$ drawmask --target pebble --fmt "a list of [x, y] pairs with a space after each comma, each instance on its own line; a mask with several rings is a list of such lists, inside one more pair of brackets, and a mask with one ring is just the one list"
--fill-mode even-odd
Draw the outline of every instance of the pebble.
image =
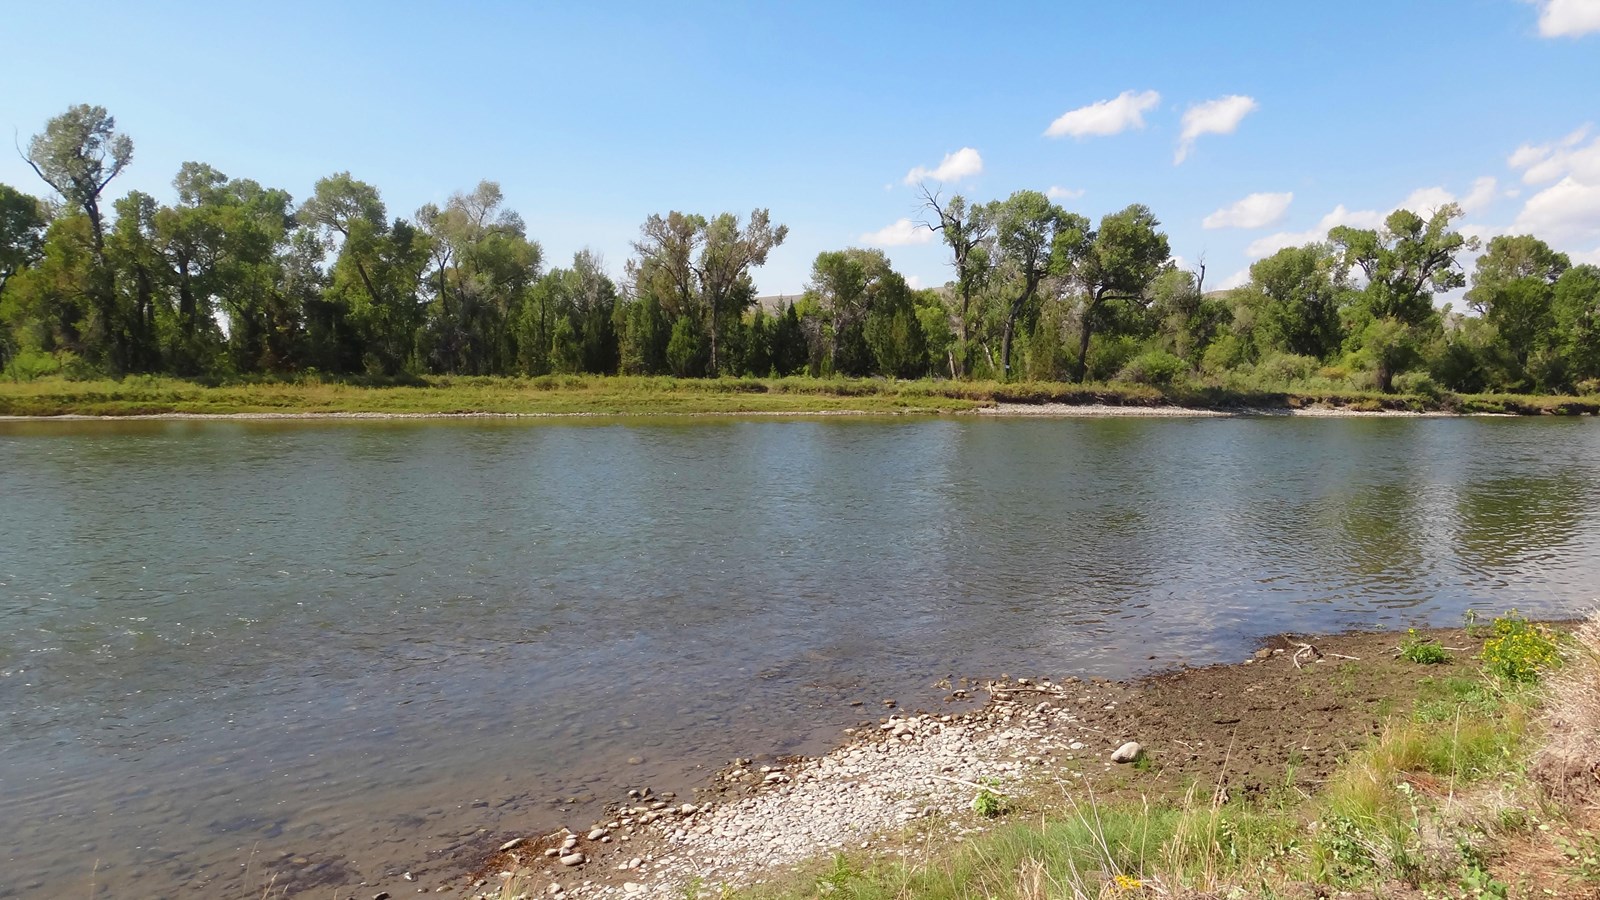
[[596, 841], [600, 840], [608, 835], [607, 829], [597, 827], [588, 832], [587, 839], [592, 841]]
[[585, 855], [581, 853], [571, 853], [560, 857], [559, 861], [563, 866], [574, 867], [581, 865], [586, 861]]
[[515, 848], [519, 846], [524, 842], [524, 838], [516, 838], [506, 842], [499, 847], [499, 851], [504, 852]]

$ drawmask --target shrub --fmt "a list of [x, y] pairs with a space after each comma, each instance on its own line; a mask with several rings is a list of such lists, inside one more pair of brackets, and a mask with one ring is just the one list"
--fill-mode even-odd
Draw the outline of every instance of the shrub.
[[1435, 639], [1422, 637], [1414, 628], [1408, 630], [1408, 636], [1401, 644], [1401, 657], [1409, 661], [1418, 664], [1429, 665], [1449, 663], [1451, 656]]
[[1443, 391], [1428, 373], [1419, 371], [1401, 373], [1394, 378], [1395, 391], [1402, 394], [1410, 394], [1432, 399], [1440, 399], [1443, 395]]
[[1153, 350], [1140, 354], [1125, 365], [1117, 376], [1117, 380], [1141, 384], [1160, 386], [1169, 386], [1189, 371], [1189, 366], [1185, 361], [1164, 350]]
[[27, 382], [59, 373], [63, 367], [63, 361], [56, 356], [39, 350], [23, 350], [13, 357], [0, 374], [7, 380], [18, 382]]
[[1495, 618], [1492, 628], [1493, 635], [1484, 645], [1483, 656], [1485, 667], [1490, 673], [1505, 681], [1516, 683], [1531, 683], [1539, 680], [1543, 672], [1558, 665], [1560, 661], [1559, 648], [1554, 634], [1544, 625], [1529, 622], [1513, 609], [1508, 615]]
[[1265, 358], [1257, 365], [1256, 370], [1259, 376], [1279, 384], [1302, 382], [1309, 380], [1319, 367], [1318, 361], [1312, 357], [1289, 353], [1273, 353]]

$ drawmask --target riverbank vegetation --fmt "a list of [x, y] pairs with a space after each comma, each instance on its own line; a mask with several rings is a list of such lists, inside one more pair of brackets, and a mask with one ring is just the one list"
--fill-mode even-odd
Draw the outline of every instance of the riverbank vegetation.
[[1477, 632], [1477, 647], [1440, 648], [1450, 657], [1413, 662], [1419, 688], [1409, 709], [1395, 711], [1376, 738], [1344, 758], [1314, 792], [1298, 788], [1292, 753], [1280, 789], [1250, 797], [1230, 796], [1225, 771], [1164, 794], [1147, 794], [1142, 773], [1125, 770], [1094, 794], [1079, 783], [1042, 784], [1023, 814], [967, 841], [903, 859], [839, 856], [805, 870], [782, 886], [746, 891], [750, 897], [955, 898], [1310, 897], [1314, 896], [1494, 898], [1591, 895], [1600, 885], [1600, 822], [1595, 816], [1600, 736], [1600, 618], [1590, 619], [1570, 637], [1511, 613]]
[[[1205, 268], [1180, 265], [1152, 209], [1136, 204], [1094, 222], [1031, 190], [983, 203], [925, 192], [923, 222], [949, 249], [953, 279], [943, 287], [914, 290], [878, 249], [844, 248], [817, 255], [806, 290], [794, 298], [757, 298], [752, 273], [789, 234], [765, 209], [708, 216], [676, 211], [648, 216], [618, 279], [588, 251], [555, 268], [491, 180], [407, 216], [392, 216], [376, 187], [342, 171], [319, 180], [305, 200], [195, 161], [182, 165], [165, 200], [135, 190], [117, 198], [111, 186], [134, 159], [134, 144], [104, 108], [83, 105], [50, 120], [26, 147], [45, 198], [0, 184], [0, 381], [87, 381], [149, 375], [228, 382], [282, 379], [421, 379], [431, 376], [669, 375], [684, 379], [861, 378], [943, 378], [994, 393], [988, 384], [1115, 385], [1131, 397], [1258, 394], [1409, 397], [1436, 404], [1447, 395], [1600, 394], [1600, 267], [1573, 264], [1533, 235], [1495, 237], [1486, 247], [1453, 228], [1460, 209], [1398, 210], [1379, 229], [1334, 228], [1321, 240], [1255, 262], [1243, 287], [1208, 292]], [[1435, 294], [1468, 286], [1465, 312], [1434, 306]], [[966, 403], [965, 387], [914, 388], [907, 391]], [[839, 396], [854, 388], [765, 391], [765, 395]], [[1483, 248], [1469, 279], [1462, 261]]]
[[1325, 408], [1364, 412], [1433, 412], [1532, 415], [1600, 415], [1600, 396], [1404, 394], [1309, 388], [1292, 391], [1190, 384], [1148, 385], [1117, 383], [1018, 382], [787, 377], [681, 379], [668, 376], [553, 375], [524, 378], [477, 376], [418, 376], [392, 379], [301, 376], [290, 379], [182, 379], [165, 376], [130, 376], [119, 379], [72, 380], [59, 377], [0, 383], [0, 416], [250, 415], [255, 414], [502, 415], [691, 415], [859, 413], [886, 414], [960, 412], [1003, 404], [1187, 408], [1241, 412]]

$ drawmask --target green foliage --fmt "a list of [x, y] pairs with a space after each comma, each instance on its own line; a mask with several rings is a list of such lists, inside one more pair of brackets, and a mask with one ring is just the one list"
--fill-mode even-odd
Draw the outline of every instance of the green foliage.
[[1492, 625], [1492, 635], [1485, 643], [1482, 653], [1486, 670], [1504, 681], [1514, 683], [1530, 683], [1539, 681], [1544, 672], [1560, 664], [1560, 649], [1555, 635], [1546, 625], [1530, 622], [1513, 609], [1508, 615], [1495, 618]]
[[982, 818], [996, 818], [1006, 811], [1008, 804], [1002, 795], [996, 793], [988, 787], [980, 789], [974, 797], [971, 805], [974, 812]]
[[673, 325], [670, 337], [666, 347], [666, 358], [672, 374], [678, 377], [694, 377], [703, 375], [708, 361], [698, 324], [695, 320], [689, 317], [680, 317]]
[[1434, 639], [1421, 636], [1414, 628], [1408, 630], [1407, 638], [1402, 641], [1400, 647], [1400, 654], [1402, 658], [1414, 663], [1426, 665], [1444, 664], [1451, 661], [1450, 654]]
[[1189, 372], [1189, 365], [1183, 360], [1165, 351], [1159, 350], [1151, 350], [1136, 356], [1125, 365], [1117, 376], [1119, 380], [1139, 384], [1145, 384], [1165, 387], [1172, 385]]

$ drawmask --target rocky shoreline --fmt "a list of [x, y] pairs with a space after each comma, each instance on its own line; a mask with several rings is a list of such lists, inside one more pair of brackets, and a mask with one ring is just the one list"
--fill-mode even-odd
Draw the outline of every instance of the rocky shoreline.
[[[986, 693], [989, 701], [980, 708], [953, 714], [894, 711], [846, 730], [841, 746], [821, 757], [777, 760], [763, 766], [742, 758], [727, 765], [690, 802], [638, 788], [608, 807], [606, 820], [506, 841], [470, 879], [434, 889], [494, 900], [527, 897], [597, 898], [685, 896], [686, 890], [747, 886], [780, 877], [796, 865], [834, 855], [908, 856], [945, 848], [993, 824], [973, 808], [982, 792], [1016, 812], [1037, 812], [1070, 796], [1112, 801], [1169, 792], [1202, 777], [1223, 793], [1259, 794], [1289, 781], [1311, 791], [1344, 754], [1377, 733], [1390, 706], [1414, 698], [1423, 669], [1396, 659], [1397, 634], [1379, 632], [1308, 638], [1285, 635], [1271, 639], [1247, 661], [1157, 674], [1128, 682], [1007, 678], [952, 692], [950, 700]], [[1428, 632], [1448, 644], [1470, 639], [1457, 629]]]

